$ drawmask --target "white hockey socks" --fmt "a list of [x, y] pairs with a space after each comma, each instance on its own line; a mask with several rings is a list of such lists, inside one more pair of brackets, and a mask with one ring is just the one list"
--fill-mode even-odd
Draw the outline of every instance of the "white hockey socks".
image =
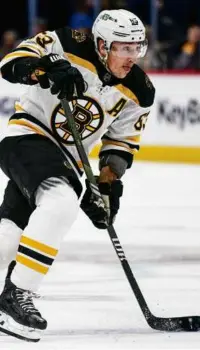
[[[22, 234], [16, 258], [17, 264], [11, 276], [11, 281], [20, 288], [33, 291], [37, 291], [45, 275], [49, 270], [58, 252], [59, 248], [64, 236], [69, 230], [77, 216], [79, 207], [77, 196], [73, 189], [65, 182], [63, 180], [51, 178], [45, 181], [38, 189], [36, 197], [36, 203], [37, 207], [31, 216], [28, 225]], [[46, 184], [50, 184], [50, 186], [46, 186]]]
[[8, 219], [1, 219], [0, 226], [0, 269], [2, 269], [7, 268], [10, 262], [14, 259], [15, 259], [17, 250], [22, 232], [22, 231], [15, 223]]

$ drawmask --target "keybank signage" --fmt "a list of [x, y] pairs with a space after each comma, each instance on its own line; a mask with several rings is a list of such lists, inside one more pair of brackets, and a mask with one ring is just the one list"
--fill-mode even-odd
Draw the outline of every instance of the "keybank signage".
[[12, 84], [6, 81], [2, 78], [0, 78], [0, 118], [3, 117], [8, 117], [13, 114], [14, 110], [14, 105], [20, 94], [23, 91], [24, 87], [24, 86], [20, 84]]
[[185, 104], [179, 103], [168, 98], [159, 100], [157, 102], [157, 118], [159, 123], [166, 123], [166, 125], [170, 125], [176, 127], [181, 130], [183, 130], [189, 126], [189, 125], [195, 127], [200, 124], [200, 100], [190, 97], [186, 102], [185, 100]]
[[17, 98], [17, 97], [2, 96], [1, 98], [0, 96], [0, 116], [4, 117], [8, 116], [7, 117], [11, 116], [14, 112], [14, 105]]
[[196, 146], [200, 146], [200, 75], [177, 75], [150, 74], [150, 77], [156, 88], [156, 94], [155, 103], [149, 116], [143, 136], [141, 141], [145, 144], [155, 145]]

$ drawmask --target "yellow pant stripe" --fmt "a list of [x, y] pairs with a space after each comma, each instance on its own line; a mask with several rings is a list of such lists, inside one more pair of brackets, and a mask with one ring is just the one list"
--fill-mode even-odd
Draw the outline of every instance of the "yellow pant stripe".
[[42, 274], [46, 274], [48, 272], [49, 268], [46, 267], [25, 257], [21, 255], [17, 254], [16, 259], [16, 261], [29, 268], [37, 272]]
[[26, 245], [30, 247], [38, 250], [42, 252], [52, 256], [55, 257], [57, 255], [58, 251], [58, 250], [44, 244], [29, 238], [23, 235], [21, 237], [20, 243], [24, 243]]

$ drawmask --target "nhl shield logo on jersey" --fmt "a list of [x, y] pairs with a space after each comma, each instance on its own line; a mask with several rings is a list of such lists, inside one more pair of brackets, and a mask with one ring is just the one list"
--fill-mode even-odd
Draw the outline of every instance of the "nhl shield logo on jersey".
[[[76, 122], [76, 125], [82, 140], [88, 137], [92, 134], [96, 132], [101, 126], [104, 118], [102, 109], [96, 100], [86, 96], [85, 95], [83, 99], [75, 98], [71, 101], [69, 103], [73, 115]], [[54, 110], [51, 120], [51, 124], [53, 132], [62, 139], [62, 142], [66, 144], [73, 144], [74, 142], [70, 129], [68, 125], [68, 122], [63, 109], [60, 102]]]

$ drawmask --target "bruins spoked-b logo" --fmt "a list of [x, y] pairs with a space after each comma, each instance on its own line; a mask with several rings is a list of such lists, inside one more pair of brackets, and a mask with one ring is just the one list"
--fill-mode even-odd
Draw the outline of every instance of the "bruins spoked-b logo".
[[[89, 97], [85, 96], [81, 99], [79, 98], [75, 98], [68, 103], [72, 111], [73, 117], [74, 117], [77, 129], [78, 130], [82, 140], [88, 137], [92, 134], [96, 132], [101, 126], [103, 122], [103, 113], [102, 109], [98, 103], [93, 99]], [[62, 142], [66, 144], [73, 144], [74, 142], [73, 137], [70, 131], [69, 125], [63, 109], [60, 103], [55, 109], [52, 115], [51, 123], [53, 132], [62, 139]]]

